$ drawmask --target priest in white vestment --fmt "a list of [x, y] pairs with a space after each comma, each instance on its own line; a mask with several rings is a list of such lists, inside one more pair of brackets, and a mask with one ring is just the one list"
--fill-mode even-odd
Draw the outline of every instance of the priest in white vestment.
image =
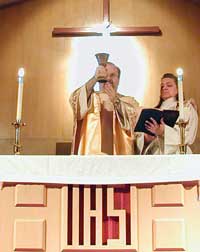
[[[74, 130], [72, 146], [72, 154], [83, 155], [87, 155], [92, 154], [96, 155], [100, 154], [117, 155], [128, 155], [134, 153], [134, 129], [138, 112], [138, 102], [132, 97], [122, 95], [116, 92], [119, 84], [120, 74], [120, 69], [112, 63], [108, 62], [105, 67], [103, 66], [98, 66], [94, 76], [84, 85], [73, 92], [70, 98], [70, 102], [73, 109], [74, 117]], [[94, 86], [102, 76], [106, 79], [106, 83], [100, 83], [100, 91], [98, 92], [94, 91]]]

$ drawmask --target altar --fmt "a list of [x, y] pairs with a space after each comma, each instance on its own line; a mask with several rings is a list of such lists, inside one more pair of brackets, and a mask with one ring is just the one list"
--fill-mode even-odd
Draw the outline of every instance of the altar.
[[19, 251], [43, 251], [48, 252], [75, 251], [135, 251], [139, 252], [160, 251], [180, 251], [199, 252], [200, 222], [199, 216], [200, 210], [200, 192], [199, 188], [200, 172], [199, 167], [200, 155], [135, 156], [25, 156], [21, 155], [15, 156], [8, 156], [0, 156], [0, 181], [1, 185], [0, 196], [0, 251], [4, 252]]

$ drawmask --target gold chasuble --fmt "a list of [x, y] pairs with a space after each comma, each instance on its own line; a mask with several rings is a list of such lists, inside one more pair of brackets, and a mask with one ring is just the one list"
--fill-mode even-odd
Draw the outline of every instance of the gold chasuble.
[[92, 92], [88, 95], [86, 86], [82, 86], [73, 93], [70, 98], [70, 102], [72, 106], [74, 115], [74, 130], [72, 146], [72, 154], [83, 155], [96, 155], [100, 154], [117, 155], [125, 155], [134, 154], [134, 135], [133, 131], [138, 113], [138, 104], [134, 98], [117, 94], [116, 101], [113, 105], [109, 99], [108, 94], [101, 92]]

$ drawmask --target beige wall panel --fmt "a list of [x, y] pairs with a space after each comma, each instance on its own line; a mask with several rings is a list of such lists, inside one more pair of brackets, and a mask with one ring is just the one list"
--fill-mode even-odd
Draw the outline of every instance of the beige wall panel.
[[45, 221], [43, 220], [28, 220], [20, 219], [22, 220], [17, 220], [15, 221], [14, 232], [14, 251], [32, 250], [35, 251], [44, 251], [45, 249], [45, 243], [46, 239], [45, 235], [46, 231], [45, 226]]
[[[130, 233], [130, 245], [124, 241], [117, 248], [111, 244], [104, 245], [100, 244], [101, 237], [96, 237], [97, 241], [96, 245], [80, 244], [69, 245], [68, 237], [70, 237], [68, 233], [69, 223], [72, 221], [67, 218], [71, 218], [68, 214], [68, 207], [73, 204], [68, 197], [68, 186], [55, 185], [45, 186], [47, 191], [47, 202], [46, 206], [31, 206], [27, 207], [15, 206], [15, 197], [16, 185], [10, 186], [5, 185], [0, 191], [0, 251], [6, 252], [10, 252], [14, 250], [19, 251], [37, 251], [54, 252], [69, 251], [70, 249], [91, 250], [91, 251], [100, 250], [106, 251], [110, 249], [121, 248], [121, 251], [127, 252], [134, 251], [141, 252], [164, 251], [180, 251], [181, 249], [187, 252], [197, 252], [199, 248], [200, 225], [199, 212], [200, 203], [197, 199], [197, 187], [195, 184], [190, 186], [184, 185], [185, 202], [183, 206], [152, 206], [152, 188], [146, 188], [144, 184], [137, 188], [134, 186], [130, 186]], [[127, 210], [117, 208], [112, 204], [113, 198], [112, 187], [109, 186], [108, 197], [111, 197], [108, 209], [108, 214], [119, 216], [121, 220], [124, 219], [123, 213]], [[73, 195], [73, 201], [79, 201], [79, 194], [76, 186], [72, 186], [70, 190]], [[102, 208], [100, 203], [100, 209], [92, 210], [88, 210], [90, 216], [100, 216]], [[22, 185], [18, 184], [17, 188], [27, 186], [27, 190], [38, 193], [35, 189], [35, 185]], [[96, 194], [96, 200], [101, 201], [102, 196], [102, 188], [98, 187]], [[120, 221], [119, 230], [119, 238], [123, 235], [124, 227]], [[79, 232], [79, 223], [73, 224], [74, 233]], [[157, 187], [157, 190], [161, 189], [160, 196], [165, 198], [165, 193], [162, 187]], [[79, 212], [79, 209], [72, 209], [72, 217]], [[90, 204], [90, 200], [87, 200], [87, 204]], [[86, 197], [90, 198], [86, 192]], [[166, 188], [167, 193], [170, 190]], [[81, 206], [77, 204], [78, 208]]]
[[[138, 191], [138, 208], [139, 232], [139, 236], [140, 252], [152, 251], [153, 247], [160, 247], [164, 246], [173, 247], [172, 244], [174, 244], [172, 232], [168, 232], [168, 238], [164, 237], [164, 235], [156, 236], [158, 232], [154, 225], [153, 233], [152, 230], [154, 224], [154, 220], [167, 220], [168, 225], [169, 223], [169, 229], [174, 229], [178, 232], [173, 235], [178, 235], [178, 240], [179, 242], [177, 246], [184, 247], [186, 252], [196, 252], [198, 246], [195, 240], [200, 234], [200, 222], [196, 216], [199, 210], [199, 202], [197, 199], [197, 185], [192, 187], [184, 187], [185, 201], [184, 206], [163, 206], [153, 207], [151, 195], [152, 195], [152, 188], [143, 188]], [[161, 221], [158, 228], [165, 229], [163, 222]], [[184, 229], [181, 221], [184, 220]], [[174, 220], [181, 220], [180, 222], [174, 222]], [[163, 248], [159, 250], [165, 251]], [[165, 192], [163, 196], [165, 199]], [[160, 245], [163, 244], [169, 244], [167, 245]], [[155, 243], [157, 240], [157, 246]], [[189, 210], [189, 208], [194, 210]], [[175, 225], [177, 227], [172, 227]], [[183, 235], [184, 231], [186, 233]], [[154, 241], [154, 244], [151, 242]], [[158, 239], [155, 237], [159, 237]], [[190, 240], [188, 243], [188, 239]]]
[[[22, 132], [22, 138], [23, 142], [33, 141], [26, 145], [25, 154], [37, 154], [38, 147], [38, 154], [55, 154], [55, 146], [50, 144], [43, 145], [41, 150], [41, 143], [43, 139], [63, 141], [70, 141], [72, 137], [72, 112], [68, 102], [69, 96], [69, 87], [75, 83], [69, 83], [69, 71], [70, 57], [73, 51], [71, 42], [71, 38], [52, 38], [51, 34], [53, 27], [64, 26], [68, 27], [91, 26], [102, 21], [102, 0], [96, 0], [30, 0], [18, 5], [0, 10], [1, 29], [0, 34], [0, 48], [1, 52], [0, 69], [1, 80], [0, 85], [1, 90], [0, 95], [0, 138], [4, 143], [3, 154], [11, 154], [9, 142], [14, 136], [14, 130], [10, 123], [15, 121], [17, 97], [17, 72], [19, 67], [24, 66], [26, 71], [24, 82], [23, 120], [27, 125]], [[186, 98], [194, 97], [200, 107], [200, 87], [198, 83], [198, 77], [200, 61], [200, 32], [199, 28], [200, 16], [200, 6], [193, 1], [175, 0], [162, 1], [158, 0], [142, 0], [138, 1], [126, 0], [111, 0], [111, 19], [114, 25], [125, 26], [138, 26], [159, 25], [163, 33], [162, 37], [135, 37], [131, 40], [138, 42], [144, 53], [143, 58], [147, 66], [145, 89], [143, 100], [143, 106], [153, 106], [158, 102], [160, 78], [164, 72], [174, 72], [178, 66], [182, 66], [184, 70], [184, 89]], [[194, 148], [195, 153], [200, 153], [200, 133], [198, 133], [198, 140]], [[134, 71], [130, 79], [134, 81]]]
[[165, 219], [155, 219], [157, 220], [153, 220], [153, 246], [155, 251], [163, 251], [167, 250], [174, 251], [185, 251], [186, 249], [185, 245], [186, 241], [185, 230], [185, 225], [184, 220], [180, 219], [169, 219], [171, 220]]
[[[45, 243], [46, 249], [43, 251], [53, 252], [59, 252], [60, 242], [60, 210], [60, 188], [47, 188], [47, 204], [44, 208], [43, 206], [38, 207], [34, 206], [30, 207], [15, 207], [15, 186], [11, 186], [7, 187], [4, 187], [0, 192], [0, 251], [7, 252], [13, 251], [14, 247], [18, 248], [26, 245], [26, 240], [23, 240], [23, 237], [18, 239], [14, 239], [14, 225], [15, 221], [22, 221], [22, 227], [25, 222], [34, 223], [38, 220], [44, 220], [46, 224], [45, 229]], [[27, 237], [29, 240], [31, 234], [31, 239], [28, 245], [35, 244], [34, 238], [37, 237], [37, 233], [33, 232], [29, 233], [27, 228], [32, 227], [27, 224], [29, 226], [25, 229], [27, 232]], [[36, 244], [38, 249], [42, 242], [40, 235], [37, 240], [41, 242]], [[17, 237], [21, 237], [20, 232], [16, 232]], [[28, 186], [29, 190], [31, 190], [30, 184]], [[14, 245], [13, 241], [17, 242]], [[36, 230], [38, 225], [36, 225]], [[33, 189], [34, 192], [34, 186]], [[41, 221], [39, 225], [40, 226]]]
[[[21, 154], [27, 155], [25, 154], [32, 155], [55, 155], [56, 153], [56, 143], [61, 141], [61, 139], [51, 138], [22, 138], [21, 142], [22, 144], [22, 149]], [[13, 154], [13, 146], [15, 141], [14, 138], [9, 138], [11, 139], [0, 139], [0, 153], [5, 155], [6, 154]], [[23, 129], [22, 131], [22, 136], [23, 134]]]
[[184, 189], [182, 185], [180, 184], [172, 184], [170, 185], [155, 185], [152, 190], [152, 205], [156, 207], [157, 206], [183, 206], [184, 204]]
[[[192, 186], [194, 187], [185, 187], [185, 200], [184, 213], [186, 226], [186, 230], [187, 244], [186, 244], [188, 252], [189, 251], [194, 252], [199, 250], [199, 243], [198, 245], [195, 241], [200, 235], [200, 221], [197, 217], [197, 215], [199, 212], [200, 202], [198, 196], [198, 190], [197, 186]], [[188, 209], [191, 207], [192, 207], [193, 211], [192, 212]]]
[[46, 206], [46, 187], [43, 185], [17, 185], [15, 188], [15, 206]]

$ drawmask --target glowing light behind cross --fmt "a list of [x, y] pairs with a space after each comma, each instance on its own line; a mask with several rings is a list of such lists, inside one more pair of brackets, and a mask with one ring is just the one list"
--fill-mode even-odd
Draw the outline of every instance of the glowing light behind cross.
[[148, 77], [147, 68], [147, 63], [145, 59], [145, 53], [143, 49], [136, 38], [130, 37], [110, 37], [108, 33], [103, 33], [106, 35], [102, 37], [94, 37], [72, 38], [72, 53], [70, 58], [68, 61], [69, 72], [68, 83], [68, 90], [70, 93], [77, 88], [84, 84], [94, 74], [97, 64], [94, 54], [101, 52], [109, 53], [110, 55], [109, 60], [119, 66], [121, 70], [121, 75], [119, 89], [118, 91], [123, 94], [133, 96], [140, 102], [143, 102], [145, 86], [147, 82], [146, 78]]

